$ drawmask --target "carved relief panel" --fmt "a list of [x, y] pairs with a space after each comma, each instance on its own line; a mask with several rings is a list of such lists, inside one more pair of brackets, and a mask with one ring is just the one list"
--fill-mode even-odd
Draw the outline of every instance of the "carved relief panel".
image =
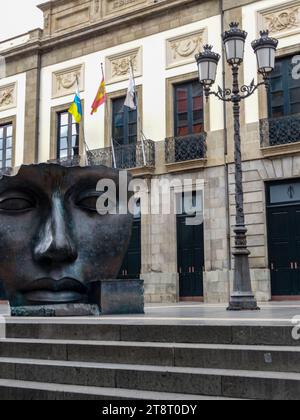
[[60, 11], [53, 15], [53, 28], [54, 32], [57, 32], [69, 30], [72, 28], [79, 27], [89, 23], [91, 15], [91, 6], [90, 2], [85, 2], [85, 3], [71, 7], [65, 10]]
[[134, 75], [137, 77], [142, 75], [142, 47], [136, 49], [122, 53], [107, 57], [106, 60], [106, 77], [107, 83], [114, 83], [122, 81], [128, 79], [130, 64], [131, 62], [134, 71]]
[[91, 22], [97, 21], [101, 19], [102, 17], [102, 1], [100, 0], [93, 0], [92, 3], [91, 10], [91, 14], [90, 18]]
[[94, 0], [94, 12], [95, 14], [99, 14], [101, 11], [101, 4], [100, 0]]
[[167, 40], [166, 53], [166, 58], [167, 68], [170, 68], [190, 63], [195, 61], [195, 56], [206, 42], [206, 30], [202, 28], [202, 30], [195, 32], [183, 35], [173, 38]]
[[84, 91], [84, 64], [78, 66], [66, 69], [53, 73], [52, 82], [52, 98], [56, 98], [58, 97], [70, 95], [76, 92], [77, 86], [77, 79], [78, 81], [80, 91]]
[[271, 9], [264, 10], [259, 12], [258, 17], [258, 29], [269, 29], [271, 36], [279, 38], [300, 32], [300, 0], [284, 4], [279, 7], [275, 7]]
[[127, 11], [127, 9], [133, 9], [140, 6], [145, 4], [146, 5], [150, 1], [146, 0], [104, 0], [104, 16], [109, 15], [122, 13], [121, 12]]
[[15, 83], [4, 86], [0, 86], [0, 111], [3, 111], [8, 109], [15, 108], [17, 105], [17, 85], [18, 84]]

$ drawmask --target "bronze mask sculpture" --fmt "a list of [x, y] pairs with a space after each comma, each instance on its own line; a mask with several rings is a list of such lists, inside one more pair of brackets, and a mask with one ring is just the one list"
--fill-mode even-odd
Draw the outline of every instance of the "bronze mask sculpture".
[[95, 190], [98, 181], [105, 178], [113, 180], [118, 187], [119, 171], [102, 166], [88, 167], [66, 167], [54, 164], [40, 164], [36, 165], [22, 166], [16, 176], [3, 176], [0, 181], [0, 290], [5, 295], [0, 297], [8, 299], [13, 307], [41, 305], [80, 304], [89, 304], [88, 290], [90, 282], [103, 279], [115, 279], [118, 273], [129, 244], [133, 219], [130, 214], [120, 215], [99, 215], [96, 208], [96, 203], [100, 193]]

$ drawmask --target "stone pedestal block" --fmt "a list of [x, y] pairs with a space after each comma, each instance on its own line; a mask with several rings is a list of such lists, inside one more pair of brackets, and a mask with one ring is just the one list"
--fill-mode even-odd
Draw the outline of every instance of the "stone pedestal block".
[[101, 315], [135, 314], [144, 314], [144, 281], [135, 279], [133, 280], [123, 280], [115, 279], [113, 280], [102, 280], [91, 282], [89, 285], [89, 302], [92, 303], [97, 304], [100, 308]]

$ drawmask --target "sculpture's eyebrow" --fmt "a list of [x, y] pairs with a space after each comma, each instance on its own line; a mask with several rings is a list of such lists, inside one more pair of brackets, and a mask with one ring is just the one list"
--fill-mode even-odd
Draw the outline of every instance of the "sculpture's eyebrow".
[[36, 199], [38, 194], [37, 193], [37, 192], [29, 188], [19, 187], [15, 186], [9, 186], [11, 187], [3, 188], [0, 192], [0, 199], [3, 199], [13, 197], [23, 197], [27, 198]]
[[2, 201], [8, 198], [27, 198], [32, 197], [32, 194], [27, 192], [23, 190], [13, 189], [6, 189], [8, 190], [1, 191], [0, 194], [0, 201]]
[[[76, 182], [67, 190], [65, 195], [67, 196], [74, 195], [89, 194], [94, 193], [100, 196], [101, 192], [102, 191], [97, 191], [97, 186], [98, 182], [102, 179], [96, 176], [93, 176], [93, 178], [88, 177], [81, 179], [77, 182]], [[118, 177], [115, 178], [111, 177], [107, 177], [108, 180], [110, 180], [114, 181], [116, 186], [116, 190], [118, 191], [119, 187], [119, 181]]]
[[86, 188], [82, 189], [77, 192], [76, 193], [76, 198], [80, 199], [82, 198], [86, 198], [92, 196], [99, 196], [104, 193], [102, 191], [98, 191], [94, 188]]

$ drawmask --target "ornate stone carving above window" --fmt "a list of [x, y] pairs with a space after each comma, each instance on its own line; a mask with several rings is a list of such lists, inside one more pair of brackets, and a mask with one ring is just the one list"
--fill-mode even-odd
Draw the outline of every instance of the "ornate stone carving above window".
[[66, 69], [53, 73], [52, 90], [52, 98], [55, 98], [69, 95], [75, 93], [77, 86], [77, 78], [79, 85], [80, 91], [84, 91], [84, 64], [78, 66]]
[[183, 35], [173, 38], [167, 40], [166, 52], [166, 56], [167, 68], [170, 68], [190, 63], [195, 60], [195, 55], [201, 48], [206, 42], [206, 30], [202, 28], [202, 30], [195, 32]]
[[106, 75], [107, 83], [114, 83], [122, 81], [128, 79], [129, 70], [131, 61], [133, 68], [135, 76], [137, 77], [142, 75], [142, 47], [136, 49], [115, 55], [107, 57], [106, 60]]
[[264, 10], [259, 12], [258, 19], [258, 24], [259, 30], [264, 29], [268, 29], [271, 35], [279, 38], [300, 32], [300, 1], [298, 0], [270, 9]]
[[8, 109], [15, 108], [17, 105], [17, 96], [16, 92], [17, 88], [17, 83], [7, 85], [3, 86], [0, 87], [0, 111], [3, 111]]

